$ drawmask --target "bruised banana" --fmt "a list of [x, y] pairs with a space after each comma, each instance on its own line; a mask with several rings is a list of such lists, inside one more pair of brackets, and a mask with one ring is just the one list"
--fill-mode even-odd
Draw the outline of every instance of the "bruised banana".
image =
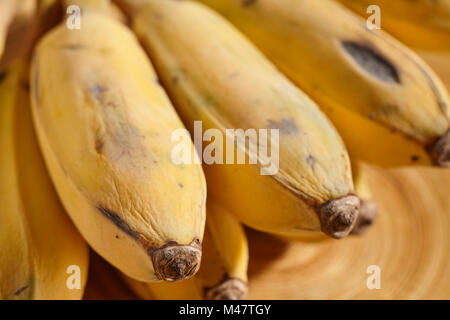
[[58, 198], [46, 169], [34, 134], [29, 102], [29, 94], [26, 88], [27, 82], [21, 77], [26, 67], [23, 61], [15, 61], [0, 81], [0, 143], [2, 151], [0, 158], [0, 299], [82, 299], [88, 268], [88, 249], [84, 241], [66, 214]]
[[[70, 30], [64, 23], [54, 29], [41, 40], [36, 49], [31, 74], [32, 112], [41, 148], [53, 181], [65, 207], [78, 229], [94, 250], [113, 265], [132, 278], [148, 282], [160, 280], [173, 281], [188, 278], [198, 270], [201, 257], [201, 242], [204, 230], [206, 186], [201, 165], [176, 165], [171, 160], [171, 150], [175, 144], [170, 139], [172, 131], [184, 128], [158, 80], [151, 64], [132, 33], [118, 22], [95, 12], [107, 12], [109, 1], [102, 1], [105, 7], [98, 1], [75, 1], [82, 9], [81, 28]], [[196, 155], [187, 132], [184, 146]]]
[[420, 48], [432, 51], [450, 50], [450, 0], [419, 0], [415, 1], [405, 0], [338, 0], [347, 7], [366, 18], [370, 18], [374, 11], [367, 12], [370, 5], [377, 5], [379, 8], [381, 29], [385, 30], [394, 36], [402, 42], [415, 49]]
[[352, 158], [388, 167], [412, 164], [429, 164], [432, 160], [436, 165], [450, 167], [450, 132], [449, 127], [450, 109], [449, 96], [442, 83], [431, 69], [412, 51], [382, 31], [368, 29], [365, 21], [339, 4], [329, 0], [282, 0], [278, 1], [268, 0], [247, 1], [239, 0], [201, 0], [224, 15], [252, 40], [285, 74], [318, 103], [334, 124], [343, 138]]
[[235, 217], [222, 208], [208, 201], [206, 225], [203, 246], [203, 253], [201, 266], [199, 271], [195, 276], [188, 280], [175, 283], [143, 283], [124, 277], [127, 283], [140, 298], [147, 299], [170, 300], [208, 299], [213, 300], [234, 300], [245, 299], [247, 295], [247, 269], [249, 257], [247, 239], [242, 225], [237, 221]]
[[[229, 23], [211, 10], [198, 3], [187, 1], [144, 1], [144, 6], [138, 6], [136, 1], [118, 1], [128, 13], [136, 13], [133, 23], [134, 30], [149, 53], [162, 80], [181, 116], [197, 141], [202, 138], [202, 128], [213, 129], [205, 132], [203, 139], [211, 141], [212, 137], [207, 135], [214, 133], [215, 142], [205, 147], [205, 171], [208, 183], [209, 197], [237, 216], [240, 221], [256, 229], [277, 234], [297, 234], [301, 229], [320, 230], [333, 237], [341, 238], [349, 233], [358, 214], [359, 198], [354, 195], [349, 158], [344, 145], [336, 130], [312, 101], [289, 81], [246, 39]], [[241, 154], [253, 160], [241, 165], [238, 161]], [[206, 152], [215, 148], [215, 158], [211, 161]], [[260, 151], [269, 148], [272, 159], [267, 160], [267, 153]], [[194, 123], [199, 120], [202, 127], [197, 126], [194, 133]], [[243, 134], [250, 136], [248, 147]], [[255, 138], [259, 131], [259, 143]]]
[[424, 0], [412, 2], [403, 0], [395, 1], [391, 1], [341, 0], [342, 3], [363, 16], [367, 17], [366, 9], [369, 3], [374, 3], [380, 5], [381, 15], [381, 28], [387, 31], [401, 41], [414, 49], [419, 55], [435, 71], [446, 86], [447, 90], [450, 91], [450, 0], [426, 1]]

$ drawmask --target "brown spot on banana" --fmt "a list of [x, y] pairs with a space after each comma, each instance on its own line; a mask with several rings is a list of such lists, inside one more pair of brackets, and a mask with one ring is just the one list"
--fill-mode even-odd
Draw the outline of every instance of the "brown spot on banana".
[[[400, 84], [400, 80], [398, 68], [382, 55], [375, 50], [371, 45], [363, 45], [350, 41], [343, 41], [342, 46], [355, 62], [372, 75], [383, 81]], [[435, 165], [443, 167], [450, 167], [450, 128], [443, 136], [439, 138], [430, 146], [426, 148], [431, 158]], [[411, 60], [421, 71], [424, 75], [435, 95], [441, 110], [445, 113], [448, 108], [447, 101], [444, 95], [435, 81], [433, 77], [425, 67], [417, 60], [407, 53], [406, 58]], [[398, 112], [398, 107], [393, 105], [384, 106], [377, 111], [377, 113], [391, 114]], [[376, 120], [376, 115], [372, 113], [368, 116], [372, 120]], [[406, 135], [407, 139], [411, 137]]]
[[196, 239], [189, 245], [181, 245], [174, 241], [170, 241], [165, 245], [157, 249], [150, 249], [149, 251], [157, 278], [161, 280], [172, 282], [187, 279], [194, 275], [200, 269], [201, 253], [200, 239]]
[[133, 125], [125, 111], [125, 102], [120, 94], [109, 89], [107, 85], [101, 85], [97, 83], [87, 86], [86, 93], [89, 97], [95, 110], [95, 117], [92, 123], [93, 139], [92, 143], [96, 152], [115, 161], [124, 161], [125, 165], [133, 166], [135, 162], [139, 158], [148, 158], [151, 156], [145, 147], [143, 141], [146, 138]]
[[230, 278], [226, 277], [225, 279], [215, 286], [211, 288], [205, 289], [205, 298], [209, 300], [241, 300], [246, 299], [248, 291], [247, 283], [239, 279], [235, 278]]
[[[164, 245], [158, 248], [154, 248], [142, 235], [134, 230], [116, 213], [101, 206], [96, 208], [109, 220], [115, 224], [118, 228], [141, 244], [147, 250], [151, 258], [155, 274], [158, 279], [171, 282], [172, 281], [184, 280], [189, 278], [197, 272], [200, 266], [201, 256], [201, 241], [197, 238], [192, 241], [189, 245], [183, 245], [179, 244], [175, 241], [169, 241]], [[118, 235], [114, 235], [116, 239], [119, 239]]]
[[282, 134], [289, 135], [297, 134], [298, 132], [298, 128], [295, 122], [292, 118], [284, 118], [280, 121], [277, 121], [269, 119], [268, 121], [270, 130], [271, 129], [278, 129]]
[[243, 6], [246, 7], [247, 7], [255, 3], [256, 3], [257, 0], [243, 0], [242, 3]]
[[85, 48], [86, 47], [78, 44], [68, 44], [70, 45], [66, 45], [62, 47], [63, 49], [68, 50], [80, 50]]
[[104, 143], [105, 143], [103, 139], [100, 135], [96, 135], [95, 142], [95, 149], [98, 154], [101, 154], [102, 152], [103, 146], [104, 148]]
[[351, 233], [353, 235], [361, 235], [366, 233], [378, 216], [378, 206], [375, 201], [369, 200], [361, 200], [360, 208], [359, 211], [359, 215], [355, 223], [355, 225]]
[[107, 90], [108, 89], [100, 85], [94, 85], [90, 87], [89, 90], [94, 96], [95, 98], [101, 102], [104, 100], [104, 94]]
[[6, 78], [7, 74], [7, 72], [0, 72], [0, 82], [1, 82]]
[[26, 285], [20, 288], [14, 292], [14, 296], [18, 296], [25, 290], [29, 288], [29, 285]]
[[306, 159], [306, 161], [311, 168], [314, 168], [316, 161], [316, 159], [311, 155], [309, 155]]
[[96, 207], [107, 219], [111, 221], [121, 230], [130, 236], [134, 239], [138, 239], [139, 237], [139, 233], [135, 231], [116, 213], [101, 206]]
[[450, 168], [450, 127], [444, 135], [439, 138], [429, 147], [427, 151], [428, 151], [433, 161], [437, 166]]
[[353, 41], [342, 41], [341, 44], [343, 48], [350, 57], [362, 68], [371, 75], [377, 78], [382, 81], [400, 84], [400, 80], [399, 73], [396, 67], [386, 58], [381, 54], [376, 51], [371, 46], [363, 45]]
[[349, 195], [334, 199], [332, 199], [318, 206], [316, 210], [320, 220], [322, 232], [334, 238], [339, 239], [345, 237], [351, 232], [358, 216], [360, 205], [360, 200], [356, 195], [350, 194]]

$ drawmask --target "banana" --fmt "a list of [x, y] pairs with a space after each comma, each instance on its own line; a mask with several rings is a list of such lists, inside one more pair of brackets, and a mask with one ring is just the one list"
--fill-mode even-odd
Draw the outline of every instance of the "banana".
[[124, 279], [137, 295], [144, 299], [175, 300], [205, 299], [214, 300], [234, 300], [245, 299], [247, 295], [247, 269], [249, 257], [247, 239], [243, 228], [236, 218], [221, 207], [214, 203], [208, 201], [206, 225], [203, 246], [203, 253], [201, 266], [199, 272], [191, 279], [175, 283], [142, 283], [126, 277]]
[[0, 3], [0, 58], [2, 57], [4, 50], [6, 39], [8, 32], [9, 27], [14, 17], [18, 7], [18, 1], [14, 0], [2, 0]]
[[[358, 212], [359, 198], [354, 195], [349, 158], [341, 139], [333, 126], [313, 102], [282, 75], [256, 48], [225, 20], [201, 4], [189, 1], [140, 1], [127, 0], [117, 2], [129, 13], [134, 14], [133, 29], [147, 49], [175, 106], [196, 140], [203, 134], [198, 126], [194, 127], [194, 121], [201, 121], [202, 128], [211, 129], [220, 136], [222, 141], [215, 139], [215, 145], [227, 152], [216, 151], [217, 159], [208, 159], [204, 168], [208, 183], [209, 197], [237, 216], [241, 222], [258, 230], [285, 235], [298, 233], [300, 229], [320, 230], [335, 238], [345, 237], [350, 231]], [[272, 156], [279, 160], [279, 166], [270, 163], [260, 150], [270, 146]], [[261, 132], [277, 128], [279, 135], [278, 140], [271, 132], [270, 141], [266, 142]], [[261, 135], [259, 143], [251, 138], [247, 146], [244, 129], [249, 137], [252, 133]], [[243, 154], [253, 161], [239, 164], [238, 153]], [[205, 153], [213, 147], [205, 144]], [[239, 133], [230, 132], [240, 129], [242, 134], [239, 139]], [[203, 139], [208, 140], [207, 131]]]
[[422, 57], [439, 76], [443, 82], [449, 92], [450, 92], [450, 50], [444, 51], [428, 51], [420, 49], [414, 50]]
[[36, 0], [23, 0], [19, 1], [15, 0], [0, 0], [0, 71], [3, 71], [7, 69], [7, 65], [18, 57], [27, 52], [30, 42], [35, 35], [36, 15], [35, 16], [37, 5]]
[[352, 158], [388, 167], [413, 164], [434, 164], [446, 167], [450, 166], [450, 132], [449, 127], [450, 109], [449, 96], [442, 83], [435, 74], [416, 54], [384, 32], [377, 30], [368, 30], [365, 21], [339, 4], [329, 0], [279, 0], [200, 0], [225, 16], [257, 45], [278, 67], [322, 108], [341, 134]]
[[412, 3], [404, 0], [396, 1], [388, 1], [380, 0], [376, 1], [360, 0], [340, 0], [342, 3], [362, 16], [367, 17], [366, 9], [369, 4], [376, 4], [380, 7], [381, 17], [381, 28], [385, 30], [410, 47], [433, 69], [444, 83], [448, 91], [450, 91], [450, 0], [426, 1], [423, 0]]
[[[81, 7], [80, 29], [68, 29], [65, 21], [42, 38], [36, 48], [30, 75], [33, 118], [46, 163], [57, 191], [67, 211], [85, 239], [96, 252], [124, 273], [135, 279], [148, 282], [161, 280], [174, 281], [190, 277], [198, 270], [201, 257], [201, 244], [205, 221], [206, 184], [201, 165], [175, 165], [170, 156], [175, 143], [170, 140], [173, 130], [185, 130], [161, 85], [151, 64], [132, 33], [124, 26], [99, 12], [108, 12], [109, 1], [77, 1], [73, 2]], [[192, 151], [196, 160], [194, 147], [188, 134], [184, 133], [184, 147]]]
[[[13, 63], [0, 81], [0, 144], [2, 151], [0, 155], [0, 284], [0, 299], [82, 299], [88, 268], [88, 248], [78, 232], [66, 215], [45, 168], [34, 133], [29, 103], [29, 95], [22, 75], [27, 65], [21, 60]], [[77, 272], [74, 279], [74, 285], [79, 281], [79, 289], [66, 286], [73, 272]], [[80, 269], [72, 271], [71, 266], [76, 266]]]
[[57, 25], [61, 21], [62, 17], [62, 5], [60, 0], [39, 0], [39, 5], [38, 9], [40, 17], [40, 27], [42, 34], [48, 31]]
[[420, 48], [432, 51], [450, 50], [450, 0], [420, 0], [412, 2], [408, 0], [337, 0], [346, 6], [357, 13], [366, 17], [370, 16], [366, 9], [371, 5], [378, 5], [380, 9], [381, 29], [385, 30], [407, 45], [413, 48]]
[[94, 251], [90, 251], [90, 264], [89, 275], [85, 290], [83, 300], [137, 300], [138, 298], [121, 279], [119, 271], [99, 256]]
[[361, 235], [366, 233], [377, 218], [379, 214], [378, 204], [373, 200], [368, 179], [366, 172], [363, 167], [363, 164], [359, 163], [353, 162], [352, 170], [354, 182], [355, 189], [358, 194], [361, 198], [359, 215], [351, 234], [357, 235]]

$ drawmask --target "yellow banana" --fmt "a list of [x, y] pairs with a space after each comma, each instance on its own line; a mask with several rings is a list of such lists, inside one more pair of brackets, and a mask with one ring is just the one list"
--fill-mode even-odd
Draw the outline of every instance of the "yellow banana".
[[39, 0], [39, 4], [40, 26], [41, 32], [44, 33], [57, 25], [61, 21], [62, 15], [62, 6], [60, 0]]
[[[81, 299], [88, 273], [88, 248], [76, 229], [65, 213], [48, 175], [34, 134], [29, 103], [29, 95], [26, 88], [27, 82], [21, 76], [26, 68], [25, 63], [17, 61], [11, 65], [3, 79], [0, 80], [0, 143], [1, 147], [0, 160], [0, 299]], [[67, 286], [68, 281], [75, 286]], [[73, 272], [74, 279], [71, 283], [71, 277]]]
[[441, 80], [442, 80], [448, 91], [450, 91], [450, 49], [446, 51], [441, 51], [437, 52], [418, 49], [416, 51], [430, 66], [439, 76]]
[[371, 16], [367, 12], [367, 7], [371, 4], [375, 4], [380, 7], [381, 19], [381, 23], [380, 27], [396, 37], [399, 40], [414, 49], [424, 61], [428, 63], [444, 83], [448, 91], [450, 91], [450, 0], [427, 1], [423, 0], [412, 2], [403, 0], [395, 1], [389, 1], [379, 0], [375, 1], [363, 0], [339, 0], [351, 9], [365, 17]]
[[7, 69], [8, 64], [29, 50], [29, 46], [35, 35], [36, 27], [36, 9], [37, 7], [36, 0], [23, 0], [19, 1], [15, 0], [0, 0], [0, 71]]
[[13, 19], [18, 7], [19, 2], [16, 0], [2, 0], [0, 3], [0, 58], [2, 57], [8, 32], [9, 27]]
[[388, 32], [407, 45], [414, 48], [420, 48], [432, 51], [450, 50], [450, 0], [418, 0], [413, 2], [408, 0], [338, 0], [346, 6], [361, 15], [369, 18], [373, 12], [367, 12], [370, 5], [377, 5], [380, 10], [380, 27]]
[[246, 236], [243, 228], [234, 216], [216, 204], [208, 202], [206, 225], [203, 246], [203, 256], [200, 270], [195, 276], [188, 280], [175, 283], [143, 283], [125, 277], [125, 280], [138, 296], [144, 299], [175, 300], [201, 299], [224, 300], [234, 300], [245, 299], [247, 294], [247, 270], [249, 255]]
[[369, 182], [365, 171], [362, 164], [360, 163], [353, 162], [352, 170], [355, 189], [358, 194], [361, 198], [359, 215], [354, 227], [352, 230], [352, 234], [361, 235], [367, 232], [378, 216], [379, 212], [377, 203], [373, 200]]
[[[170, 140], [172, 131], [184, 128], [161, 86], [151, 64], [132, 33], [118, 22], [96, 12], [108, 12], [109, 1], [77, 1], [82, 13], [79, 30], [74, 20], [74, 29], [68, 28], [65, 21], [41, 39], [36, 49], [31, 74], [32, 112], [41, 148], [53, 181], [65, 207], [78, 229], [94, 250], [113, 265], [132, 278], [148, 282], [160, 280], [174, 281], [191, 277], [198, 269], [201, 257], [201, 243], [205, 221], [206, 186], [201, 165], [176, 165], [171, 158], [171, 151], [176, 143]], [[195, 154], [193, 144], [185, 132], [184, 146]]]
[[284, 73], [317, 102], [334, 124], [342, 136], [352, 158], [374, 163], [386, 167], [411, 164], [430, 164], [430, 158], [439, 166], [450, 166], [450, 132], [449, 127], [450, 109], [449, 96], [442, 83], [435, 74], [416, 54], [382, 31], [368, 29], [365, 21], [339, 4], [329, 0], [282, 0], [278, 1], [268, 0], [247, 1], [237, 0], [201, 0], [221, 13], [249, 37]]
[[[127, 12], [135, 12], [133, 28], [148, 51], [177, 109], [196, 140], [203, 133], [194, 132], [194, 120], [200, 120], [203, 128], [212, 130], [227, 141], [214, 140], [219, 149], [227, 150], [222, 154], [216, 150], [217, 162], [209, 161], [204, 167], [208, 183], [209, 197], [237, 216], [240, 221], [256, 229], [277, 234], [296, 234], [302, 229], [321, 230], [333, 237], [340, 238], [348, 234], [357, 215], [360, 200], [354, 195], [349, 158], [341, 139], [335, 129], [312, 101], [289, 81], [246, 39], [230, 24], [215, 13], [201, 4], [189, 1], [126, 1], [119, 1]], [[271, 172], [262, 172], [268, 165], [260, 150], [270, 146], [273, 157], [279, 159], [279, 166]], [[260, 134], [260, 141], [251, 140], [247, 145], [245, 139], [236, 141], [232, 130], [241, 129], [242, 135]], [[261, 139], [261, 130], [278, 129], [279, 139], [267, 142]], [[239, 164], [235, 157], [245, 152], [254, 163]]]

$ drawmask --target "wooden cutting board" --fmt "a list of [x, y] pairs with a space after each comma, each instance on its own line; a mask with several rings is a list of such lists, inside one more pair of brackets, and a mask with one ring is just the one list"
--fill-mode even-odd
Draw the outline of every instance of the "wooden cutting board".
[[[380, 217], [365, 236], [352, 236], [342, 240], [330, 239], [312, 242], [287, 241], [248, 229], [250, 252], [249, 279], [249, 299], [450, 299], [450, 169], [412, 168], [386, 170], [364, 166], [374, 197], [380, 208]], [[115, 276], [113, 269], [97, 256], [93, 256], [86, 293], [86, 299], [133, 299], [134, 297]], [[380, 289], [368, 289], [367, 284], [369, 266], [376, 266], [379, 271]]]

